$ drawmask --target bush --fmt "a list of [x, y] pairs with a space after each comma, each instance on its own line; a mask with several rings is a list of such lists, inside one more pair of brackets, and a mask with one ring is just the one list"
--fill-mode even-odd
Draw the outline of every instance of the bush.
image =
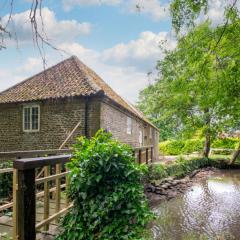
[[[11, 173], [3, 173], [1, 174], [0, 175], [0, 198], [11, 198], [12, 194], [13, 174]], [[11, 168], [12, 166], [12, 162], [2, 162], [4, 163], [0, 163], [0, 169], [7, 168]]]
[[195, 170], [206, 167], [210, 166], [214, 166], [219, 167], [222, 165], [217, 161], [208, 159], [209, 158], [199, 158], [201, 159], [196, 158], [189, 160], [185, 160], [181, 158], [175, 162], [169, 165], [159, 164], [151, 166], [149, 168], [148, 176], [148, 180], [159, 180], [170, 176], [175, 177], [183, 177]]
[[57, 240], [117, 240], [141, 239], [140, 235], [146, 225], [152, 216], [145, 197], [143, 186], [141, 182], [142, 177], [142, 173], [139, 167], [134, 162], [135, 160], [132, 154], [132, 149], [128, 146], [120, 143], [112, 139], [111, 135], [100, 130], [93, 139], [88, 139], [84, 137], [79, 138], [77, 143], [74, 147], [74, 152], [73, 157], [67, 168], [71, 169], [70, 178], [69, 196], [74, 205], [72, 209], [63, 219], [61, 233], [57, 236]]
[[159, 144], [159, 150], [160, 152], [165, 154], [168, 155], [178, 155], [182, 153], [182, 150], [184, 146], [184, 141], [178, 140], [180, 141], [176, 140], [169, 141], [171, 140], [167, 141], [166, 141]]
[[220, 148], [231, 149], [235, 149], [239, 141], [239, 139], [235, 138], [225, 138], [223, 139], [217, 139], [213, 142], [212, 147], [215, 148]]
[[182, 149], [182, 153], [188, 153], [199, 152], [203, 150], [204, 144], [204, 140], [202, 139], [189, 139], [184, 142], [184, 147]]

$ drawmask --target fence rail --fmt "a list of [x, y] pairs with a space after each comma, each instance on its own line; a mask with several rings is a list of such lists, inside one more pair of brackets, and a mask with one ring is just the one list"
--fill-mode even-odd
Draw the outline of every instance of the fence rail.
[[[29, 157], [41, 155], [64, 153], [66, 155], [17, 159], [13, 162], [13, 168], [0, 169], [0, 173], [13, 173], [13, 201], [1, 206], [0, 207], [0, 212], [13, 207], [13, 240], [32, 240], [36, 239], [36, 232], [42, 229], [46, 233], [49, 229], [50, 223], [54, 221], [57, 222], [59, 217], [67, 212], [72, 206], [66, 196], [64, 207], [62, 207], [61, 200], [61, 192], [68, 187], [69, 181], [67, 176], [69, 172], [65, 165], [71, 157], [70, 151], [68, 148], [63, 150], [49, 150], [14, 152], [0, 153], [0, 158], [3, 156], [9, 156], [18, 158], [27, 156]], [[153, 161], [153, 146], [145, 146], [143, 147], [135, 148], [133, 153], [136, 158], [136, 162], [140, 164], [147, 164]], [[36, 218], [36, 202], [39, 198], [43, 199], [43, 218], [38, 222]], [[52, 194], [54, 196], [55, 212], [50, 214], [50, 200]], [[42, 189], [38, 187], [42, 185]]]
[[14, 159], [29, 158], [45, 156], [54, 155], [59, 155], [72, 152], [71, 151], [71, 149], [51, 149], [47, 150], [39, 150], [21, 151], [14, 151], [4, 152], [0, 152], [0, 159], [5, 159], [9, 160]]

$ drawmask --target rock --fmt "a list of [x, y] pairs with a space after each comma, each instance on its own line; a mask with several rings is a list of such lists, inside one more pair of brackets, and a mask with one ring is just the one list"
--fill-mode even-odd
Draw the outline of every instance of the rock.
[[172, 185], [169, 183], [165, 183], [160, 186], [165, 189], [170, 189], [168, 188]]
[[173, 177], [169, 177], [165, 179], [161, 182], [164, 183], [170, 183], [175, 179]]
[[146, 189], [147, 192], [155, 192], [155, 187], [150, 185], [150, 187], [149, 185]]
[[161, 194], [163, 191], [163, 189], [159, 187], [156, 187], [154, 192], [157, 194]]
[[198, 173], [202, 170], [197, 169], [199, 170], [194, 170], [190, 175], [189, 173], [189, 177], [192, 178]]
[[180, 182], [181, 184], [181, 180], [173, 180], [171, 184], [173, 185], [171, 186], [175, 186], [179, 184]]

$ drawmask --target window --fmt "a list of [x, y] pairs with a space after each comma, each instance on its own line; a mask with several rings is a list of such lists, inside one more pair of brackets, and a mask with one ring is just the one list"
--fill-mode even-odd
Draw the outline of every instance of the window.
[[143, 133], [141, 129], [139, 132], [139, 145], [142, 146], [143, 142]]
[[127, 117], [127, 134], [132, 134], [132, 119], [129, 117]]
[[153, 136], [153, 131], [151, 130], [153, 130], [151, 126], [150, 128], [149, 137], [151, 140]]
[[23, 108], [23, 131], [30, 132], [34, 132], [39, 131], [40, 127], [40, 107], [37, 105], [33, 105], [35, 106], [27, 106]]

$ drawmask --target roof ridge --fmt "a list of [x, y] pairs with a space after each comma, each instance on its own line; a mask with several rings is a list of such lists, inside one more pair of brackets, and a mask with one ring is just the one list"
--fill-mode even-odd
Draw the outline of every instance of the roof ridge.
[[[95, 90], [97, 92], [103, 91], [104, 92], [102, 88], [96, 84], [96, 82], [85, 73], [85, 77], [87, 81], [94, 91]], [[86, 68], [88, 68], [84, 63], [77, 58], [77, 56], [73, 55], [71, 58], [73, 59], [76, 65], [80, 71], [84, 71], [85, 70], [81, 68], [80, 64], [84, 66]]]

